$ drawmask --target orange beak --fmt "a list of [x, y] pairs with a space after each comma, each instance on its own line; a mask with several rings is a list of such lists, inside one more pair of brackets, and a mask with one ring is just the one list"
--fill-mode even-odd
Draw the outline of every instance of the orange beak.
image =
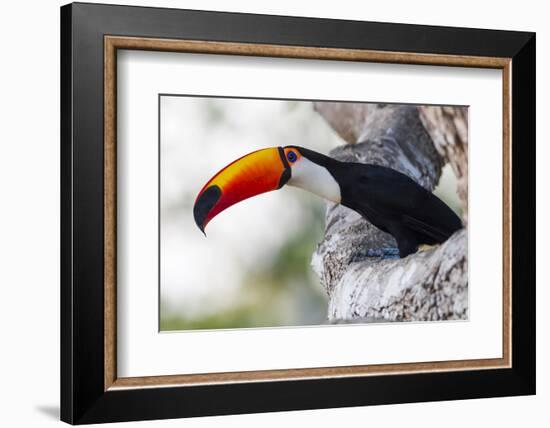
[[281, 147], [275, 147], [255, 151], [238, 159], [224, 168], [210, 179], [198, 194], [193, 209], [195, 222], [203, 233], [206, 226], [214, 217], [229, 207], [239, 202], [254, 196], [281, 188], [290, 178], [290, 168], [286, 159], [284, 151]]

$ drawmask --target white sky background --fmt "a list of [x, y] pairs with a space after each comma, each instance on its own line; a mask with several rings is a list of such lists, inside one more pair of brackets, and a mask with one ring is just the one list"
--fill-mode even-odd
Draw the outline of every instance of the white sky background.
[[263, 259], [273, 257], [273, 253], [291, 234], [296, 232], [304, 219], [303, 206], [308, 199], [322, 205], [323, 201], [302, 191], [288, 187], [241, 202], [219, 215], [206, 227], [206, 239], [194, 223], [192, 208], [197, 194], [205, 183], [220, 169], [237, 158], [256, 149], [273, 146], [302, 145], [324, 153], [341, 144], [341, 140], [314, 111], [310, 102], [294, 102], [271, 100], [254, 100], [161, 96], [161, 300], [166, 308], [192, 316], [201, 313], [213, 312], [239, 299], [239, 289], [247, 273]]

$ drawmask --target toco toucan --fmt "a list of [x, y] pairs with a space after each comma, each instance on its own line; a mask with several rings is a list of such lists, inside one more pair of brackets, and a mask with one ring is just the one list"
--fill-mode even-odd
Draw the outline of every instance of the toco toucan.
[[443, 242], [462, 227], [461, 220], [445, 203], [407, 176], [390, 168], [376, 165], [340, 161], [297, 145], [262, 149], [241, 157], [221, 170], [209, 180], [199, 193], [194, 204], [194, 220], [203, 233], [207, 224], [218, 214], [230, 206], [250, 197], [280, 188], [286, 184], [304, 189], [334, 203], [343, 205], [357, 212], [379, 229], [392, 235], [397, 242], [400, 258], [417, 251], [421, 244], [433, 245]]

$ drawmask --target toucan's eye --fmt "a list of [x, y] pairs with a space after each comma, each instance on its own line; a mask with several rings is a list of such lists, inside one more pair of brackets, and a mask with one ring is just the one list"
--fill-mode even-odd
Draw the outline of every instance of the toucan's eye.
[[289, 162], [293, 163], [297, 160], [297, 156], [295, 152], [293, 151], [289, 151], [287, 154], [287, 158]]

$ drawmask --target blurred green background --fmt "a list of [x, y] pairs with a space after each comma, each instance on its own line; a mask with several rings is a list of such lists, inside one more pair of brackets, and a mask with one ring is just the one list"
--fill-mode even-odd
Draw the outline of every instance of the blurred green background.
[[323, 232], [324, 210], [319, 204], [311, 203], [304, 206], [308, 212], [309, 220], [298, 234], [287, 237], [271, 260], [259, 260], [258, 266], [251, 270], [241, 284], [238, 291], [240, 295], [238, 301], [221, 308], [215, 312], [205, 311], [201, 314], [186, 316], [183, 304], [180, 309], [171, 307], [164, 299], [161, 311], [161, 330], [208, 329], [258, 327], [293, 325], [322, 324], [326, 318], [327, 298], [310, 266], [311, 255]]
[[[196, 195], [208, 179], [231, 161], [256, 149], [273, 146], [302, 145], [325, 154], [343, 142], [314, 110], [311, 102], [247, 99], [162, 96], [160, 102], [160, 235], [160, 330], [218, 329], [322, 324], [326, 321], [327, 296], [310, 266], [311, 255], [323, 236], [325, 205], [324, 201], [306, 192], [288, 187], [241, 202], [221, 214], [208, 225], [206, 239], [193, 222], [192, 209]], [[436, 193], [457, 211], [456, 179], [447, 166]]]

